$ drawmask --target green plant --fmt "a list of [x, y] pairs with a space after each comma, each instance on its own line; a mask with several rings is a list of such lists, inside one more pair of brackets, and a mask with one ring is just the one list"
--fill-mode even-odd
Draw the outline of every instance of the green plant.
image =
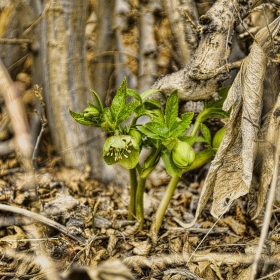
[[[167, 98], [165, 108], [156, 100], [149, 97], [158, 90], [150, 89], [141, 94], [131, 89], [127, 88], [126, 79], [124, 79], [109, 107], [104, 107], [97, 93], [92, 92], [95, 103], [88, 102], [88, 106], [83, 113], [77, 113], [70, 110], [71, 116], [78, 122], [83, 125], [99, 127], [109, 135], [103, 146], [103, 158], [108, 165], [118, 163], [129, 170], [131, 187], [130, 194], [129, 219], [137, 218], [140, 222], [140, 226], [142, 230], [144, 218], [144, 194], [146, 181], [149, 175], [154, 170], [161, 157], [165, 165], [167, 171], [172, 177], [157, 211], [151, 227], [152, 232], [157, 234], [161, 226], [164, 215], [179, 180], [183, 173], [200, 167], [211, 160], [214, 156], [217, 147], [213, 148], [210, 131], [204, 123], [209, 117], [228, 117], [228, 114], [221, 109], [229, 88], [220, 89], [219, 93], [221, 98], [217, 101], [213, 100], [205, 102], [204, 108], [196, 118], [192, 126], [194, 113], [190, 112], [179, 115], [179, 98], [176, 90]], [[139, 159], [142, 149], [149, 149], [150, 153], [140, 166]], [[195, 153], [192, 147], [196, 142], [204, 142], [205, 149]], [[148, 116], [150, 121], [144, 124], [137, 123], [138, 118], [144, 115]], [[128, 96], [132, 97], [132, 101], [128, 102]]]

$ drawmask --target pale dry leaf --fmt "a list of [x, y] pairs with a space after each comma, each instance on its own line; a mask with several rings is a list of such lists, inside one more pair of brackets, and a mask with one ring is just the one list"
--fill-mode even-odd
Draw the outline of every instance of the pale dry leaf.
[[267, 28], [263, 28], [256, 36], [256, 40], [253, 44], [249, 55], [244, 60], [240, 70], [228, 94], [228, 96], [224, 104], [224, 110], [232, 109], [229, 120], [226, 126], [226, 132], [222, 142], [214, 160], [213, 160], [206, 179], [197, 208], [195, 218], [191, 223], [184, 226], [188, 227], [192, 227], [213, 192], [213, 201], [211, 213], [213, 216], [218, 217], [228, 211], [230, 206], [235, 199], [248, 193], [251, 184], [254, 162], [256, 153], [258, 133], [262, 107], [263, 83], [267, 62], [267, 58], [266, 53], [273, 43], [270, 39], [274, 37], [280, 29], [280, 16]]

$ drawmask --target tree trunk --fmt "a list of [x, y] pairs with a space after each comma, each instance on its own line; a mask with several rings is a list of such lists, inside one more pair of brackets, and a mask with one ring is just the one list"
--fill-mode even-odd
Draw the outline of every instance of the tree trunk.
[[93, 62], [90, 67], [90, 87], [94, 89], [99, 95], [104, 102], [108, 93], [110, 83], [114, 85], [111, 80], [114, 80], [113, 71], [114, 73], [114, 62], [115, 40], [114, 23], [115, 1], [98, 1], [96, 2], [97, 10], [96, 8], [97, 21], [96, 44], [94, 52], [95, 56]]
[[102, 135], [99, 130], [82, 126], [72, 119], [69, 113], [69, 109], [78, 112], [82, 112], [85, 107], [87, 100], [92, 100], [89, 91], [85, 59], [85, 29], [87, 0], [73, 1], [51, 1], [45, 6], [39, 1], [34, 1], [32, 7], [36, 7], [37, 17], [45, 10], [46, 14], [39, 23], [36, 29], [36, 42], [38, 46], [37, 52], [33, 52], [34, 66], [34, 82], [43, 87], [43, 92], [47, 110], [47, 116], [52, 138], [57, 151], [62, 157], [67, 167], [77, 168], [83, 170], [88, 163], [91, 167], [95, 178], [105, 181], [110, 180], [106, 167], [102, 159]]

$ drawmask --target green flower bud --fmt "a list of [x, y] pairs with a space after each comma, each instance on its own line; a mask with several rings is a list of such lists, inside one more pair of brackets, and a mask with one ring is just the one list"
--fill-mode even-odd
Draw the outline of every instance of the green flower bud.
[[89, 107], [85, 109], [83, 113], [83, 115], [86, 120], [90, 120], [92, 121], [98, 119], [100, 115], [100, 113], [98, 109], [94, 107]]
[[137, 164], [139, 160], [139, 146], [135, 139], [129, 135], [116, 135], [108, 138], [105, 142], [103, 149], [103, 157], [106, 163], [110, 165], [112, 164], [119, 163], [126, 168], [130, 169], [135, 167]]
[[141, 145], [142, 141], [142, 136], [141, 132], [136, 129], [130, 129], [129, 134], [131, 136], [137, 141], [138, 145]]
[[182, 168], [182, 169], [185, 168], [193, 163], [195, 159], [195, 153], [191, 146], [187, 143], [186, 142], [178, 141], [178, 145], [172, 150], [172, 157], [173, 161], [177, 167]]
[[226, 131], [225, 127], [222, 127], [221, 129], [217, 131], [213, 139], [212, 146], [214, 149], [218, 149]]

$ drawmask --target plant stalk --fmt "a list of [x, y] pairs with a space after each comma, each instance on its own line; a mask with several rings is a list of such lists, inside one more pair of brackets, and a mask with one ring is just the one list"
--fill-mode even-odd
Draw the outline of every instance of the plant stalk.
[[190, 136], [196, 136], [197, 133], [201, 124], [202, 123], [196, 120], [192, 128], [192, 132], [191, 130]]
[[135, 200], [137, 189], [137, 183], [136, 168], [132, 168], [134, 169], [129, 169], [130, 181], [130, 202], [129, 209], [128, 220], [134, 220], [134, 218], [136, 214], [135, 204]]
[[169, 204], [175, 190], [180, 179], [181, 178], [177, 175], [174, 175], [169, 182], [169, 183], [162, 199], [156, 212], [154, 221], [153, 222], [151, 226], [151, 229], [152, 233], [156, 233], [157, 234], [161, 226], [166, 210]]
[[144, 167], [141, 172], [140, 178], [138, 182], [136, 193], [136, 206], [135, 204], [136, 210], [136, 217], [140, 222], [140, 224], [139, 229], [142, 230], [143, 229], [144, 217], [144, 195], [146, 180], [151, 172], [153, 171], [157, 164], [159, 159], [159, 156], [163, 146], [161, 144], [158, 148], [154, 149], [145, 161], [144, 163]]
[[144, 217], [144, 195], [146, 180], [146, 178], [143, 178], [141, 176], [138, 182], [136, 193], [136, 206], [135, 204], [136, 210], [136, 216], [137, 218], [140, 222], [139, 229], [141, 230], [143, 229]]

